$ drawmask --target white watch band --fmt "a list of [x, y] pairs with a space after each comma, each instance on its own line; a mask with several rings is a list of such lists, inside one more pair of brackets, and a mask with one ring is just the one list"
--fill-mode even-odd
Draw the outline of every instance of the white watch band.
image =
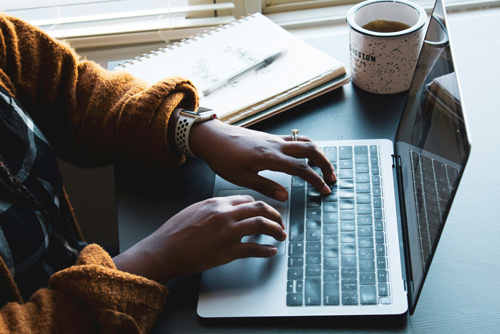
[[[198, 122], [202, 122], [213, 119], [218, 119], [215, 113], [196, 114], [192, 112], [187, 113], [182, 109], [177, 121], [175, 129], [175, 140], [177, 148], [187, 157], [197, 158], [190, 149], [189, 144], [189, 135], [193, 124]], [[183, 111], [189, 115], [187, 116], [183, 115]]]
[[176, 145], [181, 152], [188, 157], [196, 157], [190, 149], [189, 144], [189, 134], [192, 126], [195, 122], [196, 119], [180, 115], [176, 125], [175, 133]]

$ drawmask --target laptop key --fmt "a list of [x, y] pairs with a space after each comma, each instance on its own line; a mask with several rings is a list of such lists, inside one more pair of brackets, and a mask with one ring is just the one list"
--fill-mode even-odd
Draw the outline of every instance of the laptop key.
[[[339, 208], [342, 210], [353, 210], [355, 207], [355, 203], [354, 199], [341, 199], [339, 203]], [[324, 211], [327, 204], [325, 202]]]
[[354, 165], [353, 162], [353, 160], [340, 160], [338, 165], [339, 169], [352, 169]]
[[354, 183], [353, 179], [339, 179], [337, 182], [338, 188], [341, 189], [354, 189]]
[[290, 194], [290, 225], [289, 230], [290, 240], [304, 240], [304, 230], [305, 208], [305, 192], [303, 188], [292, 188]]
[[356, 174], [355, 180], [356, 184], [361, 183], [370, 183], [370, 175], [366, 173], [362, 173], [360, 174]]
[[321, 275], [321, 265], [317, 264], [307, 264], [305, 270], [306, 277], [320, 277]]
[[299, 188], [304, 188], [306, 183], [303, 179], [298, 176], [292, 176], [292, 187], [294, 188], [298, 187]]
[[324, 202], [323, 205], [323, 212], [330, 213], [337, 212], [339, 207], [338, 202]]
[[304, 253], [304, 242], [300, 241], [290, 241], [289, 244], [289, 256], [302, 256]]
[[326, 236], [335, 236], [338, 234], [339, 230], [338, 224], [325, 224], [323, 227], [323, 234]]
[[306, 253], [317, 253], [321, 252], [321, 242], [312, 241], [308, 241], [306, 245]]
[[360, 286], [360, 303], [363, 305], [372, 305], [377, 303], [377, 294], [376, 290], [377, 290], [375, 285], [371, 286]]
[[352, 179], [354, 176], [354, 171], [351, 169], [339, 169], [338, 174], [339, 179]]
[[371, 195], [368, 193], [357, 193], [356, 196], [356, 203], [359, 204], [367, 204], [371, 203]]
[[375, 262], [372, 260], [360, 260], [359, 263], [359, 268], [360, 272], [375, 272]]
[[318, 277], [313, 277], [309, 278], [306, 278], [305, 283], [305, 305], [320, 305], [321, 303], [321, 279]]
[[303, 304], [303, 297], [301, 293], [288, 293], [287, 296], [287, 306], [302, 306]]
[[357, 215], [358, 225], [371, 225], [373, 224], [373, 220], [372, 215]]
[[331, 162], [336, 162], [337, 160], [337, 147], [326, 147], [323, 149], [324, 153]]
[[356, 291], [343, 291], [342, 294], [342, 304], [345, 305], [358, 305], [358, 292]]
[[341, 263], [342, 267], [355, 267], [356, 265], [356, 255], [345, 255], [341, 257]]
[[341, 146], [339, 149], [339, 159], [341, 160], [348, 159], [352, 159], [353, 157], [353, 151], [351, 146]]
[[306, 263], [308, 264], [317, 265], [321, 264], [321, 258], [320, 254], [314, 253], [310, 253], [306, 255]]
[[386, 283], [379, 283], [378, 286], [378, 292], [379, 296], [384, 297], [385, 297], [389, 295], [388, 286]]
[[339, 305], [340, 303], [340, 292], [339, 294], [340, 287], [339, 283], [333, 282], [327, 282], [323, 284], [324, 294], [324, 305]]
[[306, 224], [307, 229], [310, 230], [319, 230], [321, 227], [321, 220], [319, 219], [307, 219]]
[[323, 265], [325, 270], [339, 270], [340, 267], [339, 260], [338, 258], [325, 258], [323, 261]]
[[356, 192], [359, 194], [363, 193], [367, 193], [369, 194], [371, 189], [370, 188], [370, 184], [368, 183], [359, 183], [361, 184], [356, 184]]
[[369, 166], [366, 164], [356, 164], [355, 171], [357, 173], [369, 173], [370, 171]]
[[339, 221], [339, 217], [338, 213], [334, 212], [336, 213], [324, 213], [323, 218], [323, 223], [326, 224], [337, 224]]
[[359, 155], [355, 155], [354, 162], [355, 160], [355, 164], [368, 164], [369, 160], [368, 154], [357, 154]]
[[301, 268], [289, 268], [288, 271], [288, 280], [302, 280], [303, 278], [303, 269]]
[[304, 263], [303, 257], [289, 257], [288, 260], [288, 266], [290, 267], [294, 267], [299, 268], [303, 267], [303, 263]]
[[360, 272], [360, 285], [374, 285], [376, 284], [376, 280], [375, 273], [373, 272]]
[[361, 154], [365, 155], [368, 154], [368, 146], [355, 146], [354, 150], [355, 154], [356, 155]]
[[339, 198], [342, 199], [353, 199], [354, 197], [354, 190], [352, 189], [340, 189], [339, 192]]
[[[338, 236], [336, 234], [334, 235], [324, 235], [323, 238], [323, 242], [324, 246], [338, 246], [339, 244]], [[328, 226], [334, 226], [332, 225], [325, 225]]]
[[339, 270], [325, 270], [323, 273], [323, 281], [326, 282], [339, 282], [339, 276], [340, 278]]
[[342, 280], [341, 285], [342, 291], [357, 291], [358, 285], [357, 281], [355, 280]]

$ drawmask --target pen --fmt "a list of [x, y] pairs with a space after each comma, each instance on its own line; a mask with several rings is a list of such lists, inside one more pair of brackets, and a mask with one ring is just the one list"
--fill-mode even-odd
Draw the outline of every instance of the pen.
[[205, 97], [222, 87], [226, 85], [235, 81], [245, 75], [251, 72], [256, 71], [269, 65], [285, 53], [285, 51], [279, 51], [267, 57], [262, 60], [257, 62], [242, 70], [226, 78], [221, 80], [210, 87], [206, 88], [202, 92]]

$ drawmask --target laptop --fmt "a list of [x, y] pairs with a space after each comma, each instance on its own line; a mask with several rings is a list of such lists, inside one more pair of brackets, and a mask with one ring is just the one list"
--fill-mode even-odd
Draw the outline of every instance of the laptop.
[[269, 259], [252, 258], [236, 260], [229, 264], [206, 271], [202, 274], [197, 313], [202, 318], [377, 315], [413, 314], [434, 254], [470, 153], [471, 148], [447, 31], [445, 7], [442, 0], [437, 0], [429, 21], [425, 39], [394, 141], [385, 140], [322, 141], [316, 142], [335, 166], [338, 179], [329, 196], [323, 196], [299, 178], [281, 173], [266, 171], [261, 174], [276, 181], [288, 188], [290, 198], [284, 203], [272, 200], [254, 191], [238, 187], [217, 176], [214, 185], [214, 196], [249, 194], [274, 206], [281, 214], [289, 236], [285, 242], [278, 242], [270, 237], [261, 235], [246, 237], [241, 241], [276, 245], [279, 254]]

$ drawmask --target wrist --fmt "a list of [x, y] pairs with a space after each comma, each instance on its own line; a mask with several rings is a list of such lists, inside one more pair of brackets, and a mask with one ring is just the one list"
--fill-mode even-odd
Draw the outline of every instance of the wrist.
[[223, 127], [230, 126], [218, 119], [208, 122], [198, 123], [194, 125], [191, 130], [190, 137], [190, 147], [193, 153], [194, 154], [204, 160], [205, 160], [206, 156], [211, 149], [215, 149], [223, 147], [219, 145], [224, 145], [220, 140], [221, 137], [225, 137], [229, 132], [229, 131]]

